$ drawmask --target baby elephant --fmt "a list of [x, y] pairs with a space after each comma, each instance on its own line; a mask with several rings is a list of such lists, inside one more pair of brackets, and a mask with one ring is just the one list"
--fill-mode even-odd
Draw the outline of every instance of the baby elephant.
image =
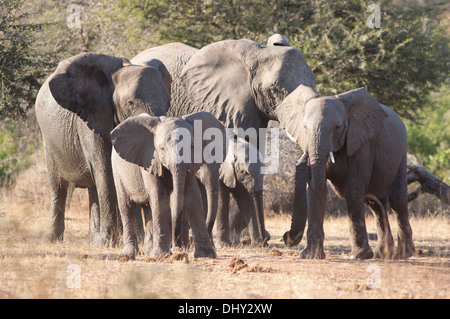
[[[123, 227], [123, 239], [124, 247], [121, 255], [134, 258], [137, 251], [137, 243], [135, 229], [136, 204], [143, 205], [146, 217], [144, 223], [146, 230], [144, 253], [154, 257], [170, 252], [171, 242], [177, 245], [177, 240], [180, 235], [181, 214], [185, 212], [193, 232], [195, 248], [195, 257], [216, 257], [216, 253], [213, 247], [206, 228], [203, 209], [198, 203], [202, 200], [195, 173], [204, 163], [192, 160], [194, 147], [194, 120], [199, 120], [203, 127], [195, 134], [203, 134], [203, 130], [213, 127], [224, 128], [212, 115], [206, 112], [198, 112], [181, 118], [169, 117], [153, 117], [145, 114], [128, 119], [115, 128], [111, 133], [111, 137], [113, 145], [112, 160], [113, 173]], [[199, 143], [203, 151], [204, 145], [202, 138]], [[176, 139], [181, 136], [180, 142]], [[179, 148], [182, 143], [184, 148]]]
[[[252, 244], [265, 244], [270, 238], [270, 234], [265, 230], [263, 202], [263, 177], [262, 170], [264, 166], [261, 155], [257, 148], [241, 137], [231, 137], [228, 141], [228, 151], [226, 159], [220, 167], [220, 179], [221, 181], [219, 199], [219, 209], [217, 215], [217, 222], [216, 227], [217, 231], [216, 246], [231, 245], [230, 236], [230, 229], [233, 234], [232, 238], [239, 238], [242, 230], [247, 226]], [[239, 214], [231, 214], [229, 205], [230, 203], [230, 193], [235, 199], [239, 209]], [[239, 242], [239, 239], [233, 241]], [[230, 228], [230, 221], [232, 225]]]

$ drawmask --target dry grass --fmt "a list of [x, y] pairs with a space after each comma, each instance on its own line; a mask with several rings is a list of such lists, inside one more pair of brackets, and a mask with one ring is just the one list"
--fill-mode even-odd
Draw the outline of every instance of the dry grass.
[[[178, 256], [156, 259], [149, 259], [138, 255], [135, 261], [121, 262], [118, 258], [121, 248], [95, 248], [88, 245], [88, 209], [86, 191], [76, 189], [71, 208], [67, 211], [65, 241], [58, 244], [47, 244], [40, 241], [47, 223], [49, 202], [42, 167], [35, 167], [21, 178], [14, 189], [3, 192], [0, 208], [0, 298], [288, 298], [450, 298], [450, 266], [449, 245], [450, 221], [448, 212], [434, 217], [415, 217], [411, 219], [416, 247], [422, 253], [407, 260], [395, 261], [372, 260], [356, 261], [347, 259], [350, 249], [347, 218], [328, 217], [325, 222], [325, 251], [328, 257], [324, 260], [299, 260], [299, 254], [305, 243], [304, 239], [296, 248], [288, 248], [281, 242], [281, 236], [290, 227], [290, 216], [281, 214], [267, 216], [267, 228], [273, 237], [268, 248], [246, 246], [218, 249], [216, 259], [194, 259], [192, 250]], [[79, 288], [71, 288], [76, 282], [70, 266], [79, 271]], [[375, 232], [375, 222], [370, 215], [367, 219], [368, 232]], [[373, 273], [377, 278], [380, 288], [367, 286]], [[396, 235], [396, 221], [391, 219], [392, 230]], [[36, 181], [42, 181], [37, 188]]]

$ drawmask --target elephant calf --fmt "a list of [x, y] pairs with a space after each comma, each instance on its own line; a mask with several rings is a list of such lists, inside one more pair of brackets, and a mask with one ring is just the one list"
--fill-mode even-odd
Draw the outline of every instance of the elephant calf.
[[[363, 88], [342, 93], [335, 96], [321, 97], [312, 88], [301, 85], [284, 100], [282, 111], [277, 116], [288, 119], [285, 128], [290, 135], [301, 147], [304, 153], [298, 162], [303, 178], [303, 186], [308, 181], [308, 191], [307, 195], [308, 217], [307, 246], [301, 254], [301, 258], [324, 258], [323, 244], [324, 238], [323, 224], [327, 196], [326, 179], [330, 180], [338, 195], [345, 198], [350, 219], [350, 230], [352, 246], [351, 258], [366, 259], [374, 257], [381, 258], [406, 258], [413, 255], [415, 249], [412, 237], [412, 230], [408, 219], [407, 194], [406, 150], [407, 134], [404, 124], [394, 111], [378, 102]], [[365, 203], [377, 216], [378, 242], [374, 252], [369, 246], [363, 207]], [[298, 243], [302, 236], [306, 220], [306, 214], [302, 216], [293, 215], [291, 230], [284, 235], [285, 242], [289, 245]], [[394, 254], [394, 243], [387, 215], [388, 203], [396, 216], [399, 225], [397, 250]], [[304, 115], [301, 122], [296, 121], [292, 114], [299, 111]]]
[[[271, 238], [265, 228], [264, 219], [263, 196], [263, 178], [262, 169], [264, 166], [260, 152], [251, 144], [241, 137], [234, 137], [228, 140], [228, 150], [227, 157], [220, 167], [220, 180], [219, 207], [217, 215], [217, 234], [216, 243], [218, 246], [231, 245], [230, 234], [230, 221], [232, 225], [231, 230], [236, 235], [232, 238], [239, 238], [242, 229], [248, 226], [250, 237], [252, 244], [262, 244], [266, 242]], [[231, 194], [236, 201], [239, 209], [239, 214], [231, 214], [229, 207]]]
[[[197, 205], [202, 201], [200, 192], [195, 174], [201, 167], [205, 167], [205, 162], [193, 160], [191, 156], [185, 160], [181, 160], [180, 143], [187, 143], [187, 149], [182, 149], [183, 153], [194, 149], [195, 134], [202, 134], [208, 128], [217, 128], [224, 135], [223, 125], [210, 114], [206, 112], [198, 112], [181, 118], [173, 117], [154, 117], [147, 115], [142, 115], [128, 119], [115, 128], [111, 133], [111, 137], [113, 145], [112, 160], [113, 173], [123, 227], [123, 240], [124, 246], [122, 255], [134, 258], [137, 248], [137, 243], [135, 229], [136, 204], [142, 205], [145, 212], [145, 220], [144, 224], [146, 228], [145, 245], [145, 253], [151, 256], [156, 256], [170, 252], [171, 242], [177, 247], [181, 229], [181, 216], [185, 212], [193, 232], [195, 247], [194, 257], [216, 257], [216, 253], [212, 245], [206, 226], [202, 205]], [[211, 168], [210, 176], [218, 176], [219, 165], [206, 165]], [[202, 131], [194, 130], [194, 123], [198, 119], [202, 124]], [[201, 138], [201, 152], [206, 144]], [[182, 141], [177, 141], [178, 136], [183, 136]]]

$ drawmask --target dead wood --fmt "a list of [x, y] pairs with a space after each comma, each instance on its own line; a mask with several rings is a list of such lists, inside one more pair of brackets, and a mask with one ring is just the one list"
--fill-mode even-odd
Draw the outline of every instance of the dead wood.
[[408, 201], [412, 201], [424, 193], [429, 193], [439, 198], [441, 202], [447, 205], [450, 205], [450, 186], [446, 184], [432, 174], [424, 168], [420, 166], [414, 166], [408, 165], [407, 167], [408, 171], [407, 180], [408, 185], [414, 182], [420, 182], [420, 187], [416, 190], [408, 195]]

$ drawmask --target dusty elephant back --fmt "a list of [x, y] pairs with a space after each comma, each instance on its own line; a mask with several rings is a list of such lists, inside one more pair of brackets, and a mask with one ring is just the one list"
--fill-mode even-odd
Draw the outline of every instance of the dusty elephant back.
[[187, 100], [184, 87], [180, 81], [180, 75], [184, 67], [188, 62], [198, 51], [198, 49], [182, 43], [170, 43], [165, 45], [148, 49], [141, 52], [132, 59], [131, 58], [131, 63], [139, 65], [149, 65], [153, 59], [158, 59], [164, 64], [172, 77], [171, 93], [172, 91], [171, 100], [171, 105], [183, 105], [183, 111], [178, 107], [170, 107], [167, 113], [168, 116], [180, 116], [194, 112], [189, 112], [189, 101]]

